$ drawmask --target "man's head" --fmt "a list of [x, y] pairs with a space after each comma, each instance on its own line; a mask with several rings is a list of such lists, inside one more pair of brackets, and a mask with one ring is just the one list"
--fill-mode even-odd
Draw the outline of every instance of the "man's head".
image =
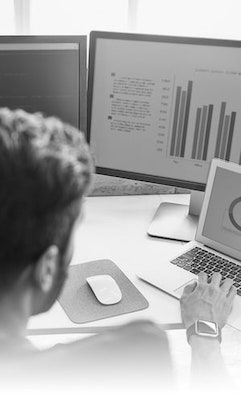
[[92, 163], [87, 144], [79, 131], [55, 118], [45, 118], [40, 114], [29, 114], [21, 110], [11, 111], [5, 108], [0, 110], [0, 300], [24, 285], [34, 291], [36, 301], [32, 308], [33, 313], [43, 311], [51, 306], [59, 293], [65, 279], [67, 267], [72, 255], [72, 236], [74, 227], [80, 213], [81, 200], [85, 193], [90, 183], [92, 168]]

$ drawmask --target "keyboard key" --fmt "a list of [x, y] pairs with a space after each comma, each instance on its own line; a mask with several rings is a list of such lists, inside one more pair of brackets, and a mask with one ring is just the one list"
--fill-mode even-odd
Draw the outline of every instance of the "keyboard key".
[[231, 268], [230, 271], [230, 273], [232, 273], [236, 275], [239, 271], [234, 269], [235, 268]]
[[188, 271], [190, 271], [192, 267], [193, 266], [187, 265], [186, 264], [183, 268]]
[[193, 268], [189, 271], [197, 275], [198, 273], [199, 275], [199, 270], [194, 268]]
[[231, 268], [236, 264], [229, 262], [228, 262], [227, 265], [230, 269]]

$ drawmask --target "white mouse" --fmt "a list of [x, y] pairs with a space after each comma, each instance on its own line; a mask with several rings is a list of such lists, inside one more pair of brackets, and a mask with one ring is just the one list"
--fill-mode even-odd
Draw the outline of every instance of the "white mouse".
[[106, 305], [110, 305], [118, 303], [122, 298], [122, 294], [118, 285], [114, 279], [109, 275], [97, 275], [86, 278], [86, 280], [91, 288], [97, 299], [101, 304]]

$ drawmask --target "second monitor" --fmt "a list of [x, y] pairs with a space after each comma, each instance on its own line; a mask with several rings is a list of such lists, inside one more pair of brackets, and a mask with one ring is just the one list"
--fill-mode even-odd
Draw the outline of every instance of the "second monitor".
[[11, 109], [22, 109], [28, 112], [41, 112], [46, 116], [55, 116], [72, 125], [86, 132], [86, 36], [0, 36], [0, 107], [7, 107]]
[[[198, 191], [204, 191], [209, 169], [210, 161], [215, 157], [241, 164], [241, 104], [240, 100], [241, 86], [241, 42], [220, 40], [99, 32], [92, 32], [90, 42], [88, 138], [96, 159], [97, 172], [112, 175], [170, 185]], [[188, 210], [181, 207], [185, 215]]]

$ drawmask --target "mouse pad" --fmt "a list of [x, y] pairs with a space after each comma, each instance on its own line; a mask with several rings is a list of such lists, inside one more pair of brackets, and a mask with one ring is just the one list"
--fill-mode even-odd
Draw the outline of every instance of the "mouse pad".
[[[119, 268], [110, 260], [98, 260], [72, 266], [69, 269], [69, 275], [62, 293], [59, 298], [59, 302], [67, 315], [72, 322], [80, 324], [129, 313], [138, 311], [147, 308], [149, 305], [146, 299]], [[122, 298], [119, 303], [112, 305], [102, 305], [96, 298], [90, 287], [86, 281], [86, 278], [95, 275], [103, 275], [105, 274], [110, 275], [117, 283], [122, 293]]]

